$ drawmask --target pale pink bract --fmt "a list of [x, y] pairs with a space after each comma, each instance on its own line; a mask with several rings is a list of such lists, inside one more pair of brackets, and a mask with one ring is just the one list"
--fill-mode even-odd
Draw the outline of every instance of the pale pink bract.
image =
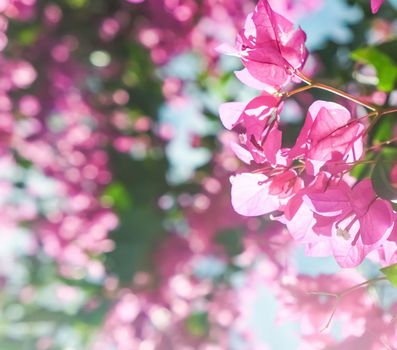
[[374, 12], [374, 14], [378, 12], [378, 11], [382, 5], [384, 1], [385, 0], [371, 0], [371, 9], [373, 14]]
[[232, 186], [232, 190], [231, 194], [233, 207], [237, 213], [247, 216], [257, 216], [267, 214], [280, 209], [286, 204], [290, 198], [300, 190], [302, 186], [302, 182], [293, 170], [287, 170], [280, 173], [273, 174], [268, 176], [264, 174], [246, 173], [239, 174], [231, 178]]
[[352, 119], [349, 111], [341, 105], [332, 102], [316, 101], [310, 107], [303, 127], [295, 145], [290, 152], [289, 157], [294, 158], [303, 156], [306, 163], [306, 172], [311, 175], [316, 175], [324, 165], [328, 165], [327, 170], [330, 172], [340, 172], [349, 168], [349, 164], [355, 162], [360, 159], [363, 153], [363, 139], [364, 126], [357, 121]]
[[302, 68], [307, 58], [308, 54], [307, 50], [305, 46], [306, 35], [300, 28], [296, 29], [292, 23], [282, 16], [272, 10], [267, 0], [260, 0], [253, 13], [248, 16], [245, 25], [244, 29], [240, 34], [237, 40], [237, 51], [249, 73], [254, 78], [277, 89], [281, 88], [289, 82], [296, 71]]
[[316, 222], [313, 227], [313, 231], [322, 236], [329, 237], [332, 250], [336, 260], [342, 267], [354, 267], [360, 264], [369, 252], [378, 249], [381, 245], [390, 235], [394, 226], [394, 216], [390, 203], [377, 197], [369, 180], [363, 180], [357, 184], [351, 189], [345, 182], [341, 181], [335, 185], [329, 186], [323, 193], [310, 193], [304, 196], [304, 200], [310, 205], [313, 211]]
[[260, 164], [265, 162], [276, 163], [276, 156], [281, 147], [282, 137], [281, 131], [278, 128], [279, 120], [278, 111], [280, 107], [280, 100], [276, 97], [265, 93], [260, 96], [256, 97], [247, 104], [236, 102], [231, 102], [221, 105], [219, 112], [222, 123], [229, 130], [239, 127], [243, 130], [241, 134], [241, 142], [245, 149], [249, 151], [255, 162]]

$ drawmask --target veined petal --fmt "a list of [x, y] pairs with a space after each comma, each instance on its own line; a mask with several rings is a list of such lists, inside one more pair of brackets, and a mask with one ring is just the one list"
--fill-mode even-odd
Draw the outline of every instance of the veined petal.
[[360, 218], [360, 234], [362, 238], [363, 243], [368, 245], [373, 244], [380, 241], [388, 238], [392, 231], [394, 225], [393, 214], [392, 209], [390, 203], [384, 200], [377, 199], [370, 207], [366, 214]]
[[230, 130], [235, 126], [243, 112], [246, 107], [246, 104], [238, 102], [226, 102], [228, 103], [223, 103], [219, 108], [219, 112], [220, 118], [222, 123], [226, 129]]
[[279, 206], [279, 202], [277, 197], [269, 195], [269, 190], [270, 182], [266, 182], [269, 178], [262, 174], [243, 173], [231, 177], [232, 188], [231, 193], [232, 206], [237, 213], [246, 216], [260, 216], [271, 212], [277, 210]]
[[230, 147], [236, 156], [243, 162], [247, 164], [250, 164], [254, 159], [250, 152], [238, 144], [234, 142], [230, 142]]
[[235, 73], [236, 77], [244, 84], [254, 89], [262, 91], [265, 91], [273, 95], [276, 91], [276, 89], [272, 86], [263, 82], [262, 82], [254, 77], [250, 73], [247, 68], [242, 69], [244, 70], [236, 71]]

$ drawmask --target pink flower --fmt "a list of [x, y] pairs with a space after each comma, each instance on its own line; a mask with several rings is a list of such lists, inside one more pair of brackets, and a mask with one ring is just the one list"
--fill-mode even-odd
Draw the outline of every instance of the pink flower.
[[323, 193], [310, 193], [304, 196], [304, 201], [311, 206], [316, 222], [312, 230], [319, 235], [329, 237], [332, 250], [337, 262], [343, 267], [353, 267], [360, 264], [368, 253], [379, 248], [384, 241], [388, 238], [392, 231], [394, 224], [393, 212], [390, 203], [377, 197], [372, 187], [370, 180], [363, 180], [351, 189], [345, 182], [341, 181], [328, 187]]
[[383, 4], [384, 0], [371, 0], [371, 9], [373, 14], [377, 13], [382, 4]]
[[247, 17], [244, 29], [240, 34], [237, 40], [237, 47], [238, 53], [250, 74], [256, 79], [260, 81], [276, 88], [280, 88], [289, 82], [293, 73], [303, 67], [307, 57], [308, 53], [305, 45], [306, 35], [300, 28], [295, 29], [293, 24], [285, 18], [272, 10], [267, 0], [260, 0], [253, 13]]
[[303, 156], [306, 162], [306, 170], [309, 175], [316, 175], [326, 165], [326, 170], [332, 173], [338, 172], [351, 168], [347, 163], [352, 163], [360, 159], [363, 153], [363, 143], [362, 138], [364, 130], [364, 126], [360, 123], [352, 119], [349, 111], [341, 105], [332, 102], [316, 101], [311, 105], [304, 125], [295, 145], [289, 153], [289, 158], [294, 159]]
[[289, 232], [296, 242], [306, 245], [305, 246], [306, 255], [310, 256], [323, 257], [332, 255], [332, 251], [329, 246], [328, 237], [319, 235], [313, 230], [316, 220], [310, 206], [303, 201], [304, 196], [311, 193], [324, 192], [327, 185], [331, 181], [329, 177], [326, 173], [322, 172], [311, 182], [307, 182], [300, 191], [293, 196], [284, 207], [284, 214], [274, 218], [278, 221], [285, 224]]
[[253, 77], [250, 73], [247, 68], [235, 72], [236, 77], [240, 80], [240, 82], [249, 87], [257, 90], [264, 91], [274, 94], [278, 90], [273, 87]]
[[[372, 256], [376, 259], [374, 260], [379, 260], [382, 266], [388, 266], [397, 263], [397, 225], [394, 225], [394, 227], [389, 237], [388, 238], [377, 251], [377, 257], [376, 255]], [[396, 222], [397, 216], [394, 216], [394, 222]]]
[[302, 186], [302, 181], [298, 177], [294, 170], [286, 170], [269, 176], [259, 173], [245, 173], [239, 174], [231, 178], [232, 188], [231, 195], [233, 207], [237, 213], [246, 216], [258, 216], [270, 213], [282, 208], [294, 194], [298, 192]]
[[267, 94], [263, 94], [253, 99], [247, 104], [236, 102], [231, 102], [221, 105], [219, 112], [222, 123], [228, 129], [240, 128], [242, 132], [241, 141], [246, 150], [248, 150], [256, 163], [270, 162], [272, 164], [276, 164], [276, 156], [281, 147], [282, 140], [282, 136], [281, 132], [278, 128], [279, 119], [278, 114], [278, 110], [280, 107], [280, 101], [277, 97]]

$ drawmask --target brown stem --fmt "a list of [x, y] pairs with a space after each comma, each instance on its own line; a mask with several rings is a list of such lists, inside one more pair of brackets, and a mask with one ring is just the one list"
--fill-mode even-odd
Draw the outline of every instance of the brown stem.
[[388, 145], [392, 143], [397, 142], [397, 137], [393, 138], [389, 140], [384, 141], [373, 145], [374, 146], [368, 147], [365, 149], [368, 151], [373, 150], [379, 148], [379, 147]]
[[339, 293], [339, 296], [342, 297], [352, 292], [365, 286], [373, 284], [377, 282], [386, 280], [388, 279], [384, 276], [380, 276], [363, 282], [359, 284], [345, 290]]
[[328, 329], [331, 324], [332, 321], [337, 309], [338, 305], [338, 304], [340, 300], [338, 297], [337, 300], [334, 305], [332, 311], [328, 320], [324, 327], [320, 330], [320, 334], [321, 333]]
[[351, 101], [364, 107], [376, 113], [377, 109], [377, 108], [371, 104], [365, 102], [343, 91], [329, 86], [324, 84], [318, 83], [314, 83], [312, 86], [316, 88], [330, 92], [340, 96]]
[[385, 115], [395, 113], [397, 113], [397, 108], [390, 108], [385, 110], [380, 114]]
[[[318, 89], [330, 92], [351, 101], [364, 107], [374, 112], [377, 112], [377, 108], [371, 104], [365, 102], [357, 98], [352, 95], [345, 92], [336, 88], [324, 84], [318, 83], [311, 83], [310, 85], [304, 86], [291, 91], [285, 94], [286, 97], [290, 97], [296, 94], [312, 89]], [[397, 110], [392, 111], [397, 113]], [[388, 113], [392, 113], [392, 112], [388, 112]]]
[[284, 94], [288, 98], [299, 93], [309, 90], [313, 88], [313, 85], [307, 85], [300, 87]]
[[367, 128], [365, 132], [367, 134], [369, 134], [375, 126], [379, 120], [382, 116], [384, 114], [380, 113], [377, 113], [375, 116], [375, 117], [371, 122], [369, 126]]
[[335, 303], [332, 310], [331, 314], [326, 324], [321, 330], [321, 332], [325, 331], [330, 325], [332, 321], [336, 311], [339, 303], [343, 297], [363, 287], [368, 286], [372, 284], [381, 281], [386, 280], [388, 279], [384, 276], [380, 276], [363, 282], [361, 283], [346, 289], [340, 292], [335, 293], [323, 292], [308, 292], [308, 294], [313, 295], [321, 295], [335, 298]]
[[305, 83], [308, 85], [292, 91], [286, 94], [287, 97], [290, 97], [298, 93], [314, 88], [330, 92], [337, 95], [349, 100], [366, 108], [374, 112], [378, 112], [378, 108], [371, 104], [367, 103], [356, 97], [346, 92], [330, 86], [321, 83], [317, 83], [313, 81], [300, 72], [295, 72], [296, 76]]
[[382, 117], [393, 113], [397, 113], [397, 108], [391, 108], [387, 109], [374, 112], [376, 113], [376, 117], [375, 118], [371, 123], [367, 129], [366, 132], [368, 134]]

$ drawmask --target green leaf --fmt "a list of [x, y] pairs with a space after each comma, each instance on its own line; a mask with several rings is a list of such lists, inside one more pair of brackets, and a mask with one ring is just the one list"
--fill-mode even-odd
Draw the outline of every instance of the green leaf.
[[[350, 174], [358, 180], [361, 180], [365, 178], [370, 176], [371, 170], [373, 166], [373, 164], [367, 163], [359, 163], [353, 167], [350, 173]], [[373, 153], [368, 152], [365, 158], [365, 161], [369, 161], [373, 159]]]
[[67, 0], [68, 5], [74, 9], [81, 9], [88, 5], [88, 1], [86, 0]]
[[40, 34], [40, 27], [36, 26], [32, 26], [30, 27], [24, 28], [19, 32], [18, 36], [18, 40], [20, 44], [26, 46], [33, 45], [37, 40]]
[[220, 232], [216, 235], [216, 239], [215, 239], [217, 243], [223, 246], [226, 252], [229, 256], [235, 256], [241, 254], [244, 250], [243, 244], [242, 241], [242, 232], [239, 230], [225, 230]]
[[121, 182], [114, 182], [108, 186], [105, 190], [102, 196], [102, 201], [108, 201], [113, 206], [120, 212], [127, 211], [132, 207], [131, 198], [130, 198], [127, 190]]
[[393, 186], [390, 180], [390, 175], [392, 167], [396, 164], [397, 156], [397, 149], [390, 147], [385, 147], [378, 155], [372, 174], [371, 178], [374, 189], [378, 196], [382, 198], [390, 200], [397, 199], [397, 188]]
[[352, 54], [352, 59], [359, 62], [372, 65], [376, 69], [379, 81], [378, 84], [378, 88], [383, 91], [389, 92], [393, 90], [395, 83], [397, 79], [397, 69], [396, 64], [392, 58], [388, 55], [376, 47], [368, 47], [355, 50]]
[[189, 332], [194, 336], [199, 337], [203, 337], [207, 335], [209, 331], [209, 325], [208, 314], [204, 312], [197, 312], [192, 314], [187, 318], [186, 322], [186, 326]]
[[391, 265], [381, 269], [380, 271], [384, 274], [389, 282], [395, 287], [397, 287], [397, 264], [392, 264], [394, 265]]
[[387, 141], [393, 138], [394, 134], [394, 127], [395, 121], [393, 117], [392, 116], [388, 116], [386, 117], [381, 119], [377, 124], [374, 129], [373, 135], [372, 138], [372, 142], [375, 144]]
[[376, 45], [377, 49], [378, 49], [382, 52], [390, 57], [396, 57], [397, 55], [397, 40], [395, 39], [394, 39], [382, 43], [378, 45]]

